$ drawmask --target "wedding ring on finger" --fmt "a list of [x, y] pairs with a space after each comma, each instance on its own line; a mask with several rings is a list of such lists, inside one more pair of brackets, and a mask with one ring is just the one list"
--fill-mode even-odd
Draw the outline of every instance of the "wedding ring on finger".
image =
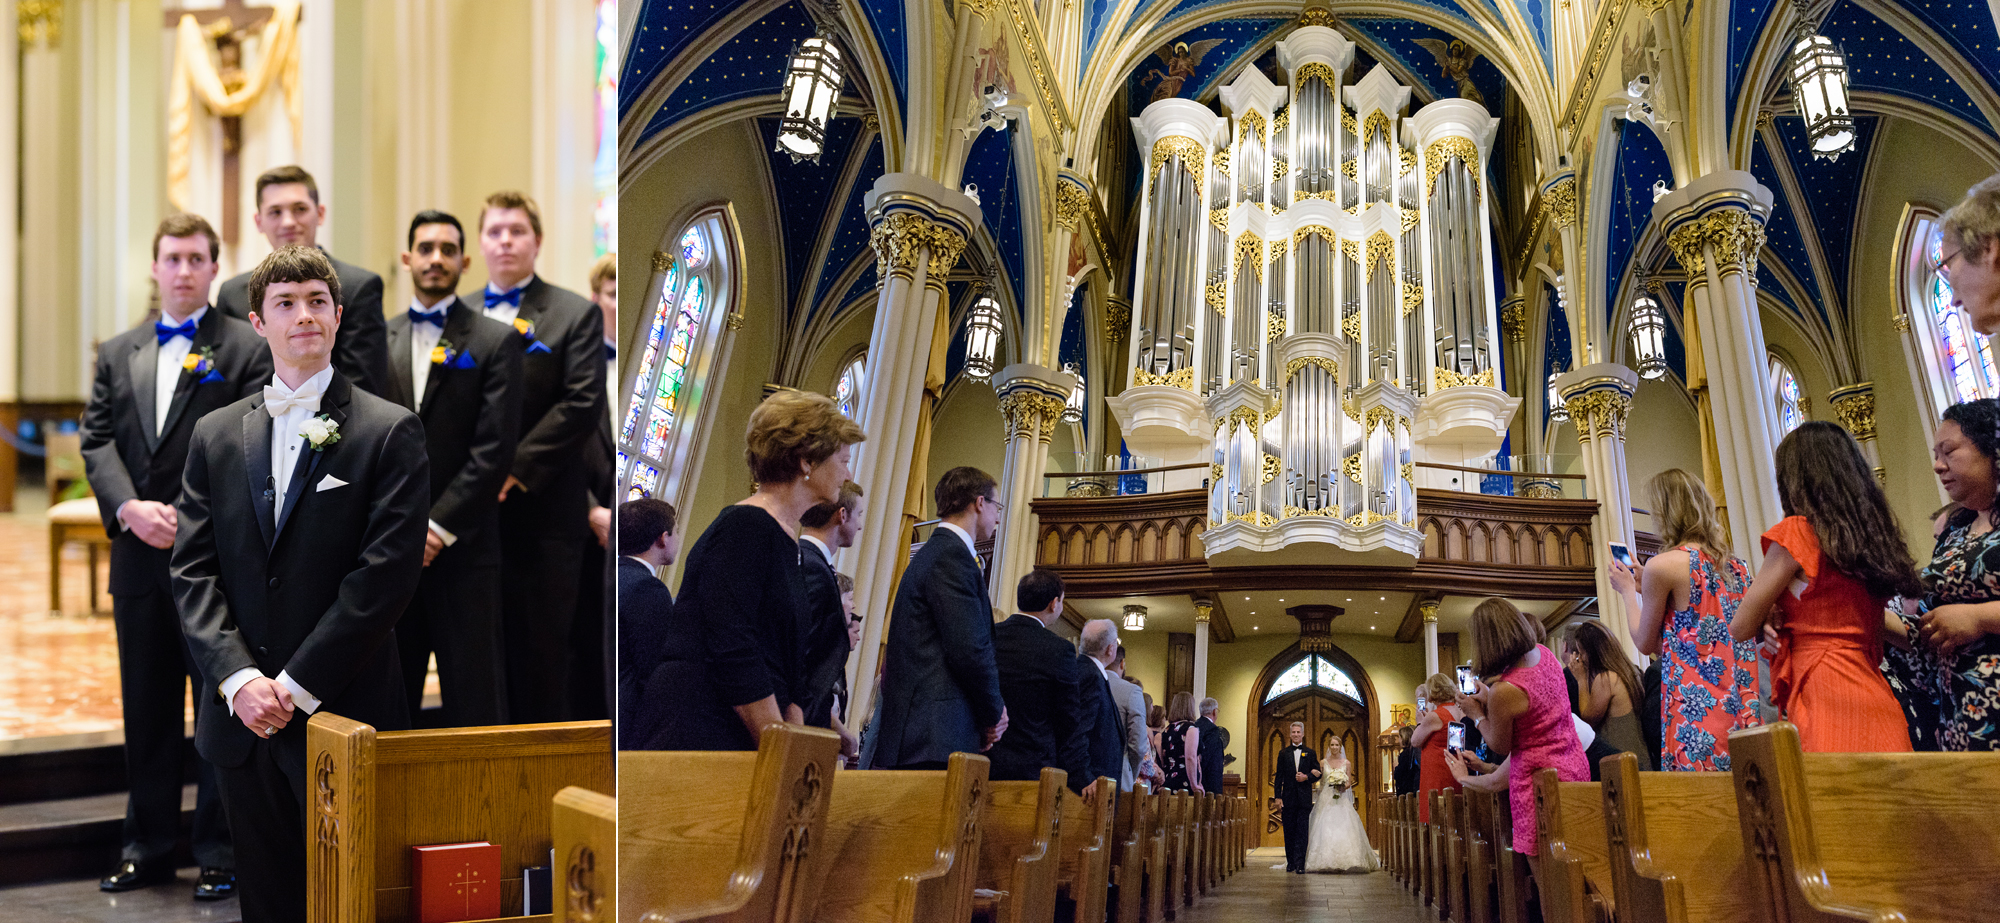
[[267, 725], [263, 730], [264, 736], [269, 737], [275, 733], [275, 728]]

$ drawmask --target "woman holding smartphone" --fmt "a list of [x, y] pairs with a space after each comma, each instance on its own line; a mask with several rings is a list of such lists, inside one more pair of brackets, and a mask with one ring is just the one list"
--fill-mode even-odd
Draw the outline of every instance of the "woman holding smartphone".
[[1429, 803], [1428, 792], [1439, 789], [1458, 790], [1462, 787], [1453, 776], [1445, 760], [1450, 728], [1463, 718], [1463, 712], [1453, 704], [1457, 690], [1451, 677], [1441, 672], [1430, 677], [1426, 684], [1417, 690], [1417, 697], [1433, 704], [1423, 715], [1412, 733], [1411, 742], [1419, 751], [1419, 821], [1428, 822]]

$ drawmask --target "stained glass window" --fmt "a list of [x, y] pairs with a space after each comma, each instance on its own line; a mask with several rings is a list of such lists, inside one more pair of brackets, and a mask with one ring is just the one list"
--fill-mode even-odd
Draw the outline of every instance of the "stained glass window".
[[1267, 703], [1294, 691], [1310, 686], [1316, 686], [1358, 702], [1364, 701], [1359, 688], [1348, 675], [1322, 656], [1315, 654], [1301, 659], [1285, 670], [1271, 686], [1264, 699]]
[[865, 357], [857, 357], [844, 369], [835, 386], [833, 397], [841, 414], [852, 420], [859, 420], [858, 414], [863, 387], [865, 383]]
[[1288, 693], [1312, 684], [1312, 663], [1308, 660], [1302, 659], [1280, 675], [1272, 685], [1265, 698], [1266, 703]]
[[722, 230], [720, 222], [710, 217], [688, 228], [668, 251], [655, 256], [665, 262], [657, 295], [652, 303], [626, 410], [619, 426], [619, 471], [626, 498], [661, 495], [667, 473], [677, 470], [675, 446], [700, 383], [694, 379], [704, 360], [704, 337], [716, 328], [717, 303], [727, 280], [717, 236]]
[[593, 207], [595, 255], [601, 256], [610, 251], [616, 243], [617, 109], [617, 0], [598, 0], [596, 8], [595, 101], [594, 110], [596, 146], [593, 171], [595, 201]]
[[1916, 242], [1906, 263], [1911, 285], [1905, 290], [1907, 316], [1912, 333], [1919, 337], [1919, 344], [1928, 339], [1935, 357], [1934, 364], [1922, 361], [1913, 373], [1924, 379], [1925, 388], [1940, 413], [1944, 406], [1994, 396], [2000, 385], [2000, 375], [1988, 338], [1975, 332], [1965, 311], [1953, 304], [1954, 294], [1948, 279], [1934, 270], [1946, 254], [1938, 224], [1933, 219], [1921, 218], [1914, 221], [1910, 232]]
[[1770, 379], [1773, 390], [1776, 410], [1784, 433], [1790, 433], [1805, 420], [1801, 402], [1801, 392], [1796, 377], [1786, 365], [1775, 356], [1770, 358]]
[[1363, 700], [1358, 688], [1349, 676], [1322, 657], [1315, 655], [1313, 659], [1315, 675], [1315, 685], [1328, 689], [1358, 702]]

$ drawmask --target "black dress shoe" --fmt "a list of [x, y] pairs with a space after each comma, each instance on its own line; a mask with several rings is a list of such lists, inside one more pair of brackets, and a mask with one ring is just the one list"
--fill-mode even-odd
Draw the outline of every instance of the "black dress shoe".
[[236, 896], [236, 876], [233, 869], [214, 867], [203, 867], [193, 893], [194, 899], [204, 901], [221, 900]]
[[100, 890], [107, 892], [124, 892], [169, 882], [175, 879], [175, 870], [169, 866], [148, 867], [133, 861], [123, 861], [115, 870], [100, 881]]

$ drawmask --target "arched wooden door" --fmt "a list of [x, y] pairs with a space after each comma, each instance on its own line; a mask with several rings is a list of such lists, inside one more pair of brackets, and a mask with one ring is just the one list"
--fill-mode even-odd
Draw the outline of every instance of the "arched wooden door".
[[1255, 746], [1251, 747], [1246, 787], [1256, 809], [1265, 819], [1259, 845], [1283, 847], [1280, 817], [1274, 805], [1272, 778], [1278, 755], [1289, 745], [1289, 729], [1294, 720], [1305, 723], [1305, 740], [1324, 758], [1335, 743], [1344, 744], [1353, 776], [1357, 808], [1366, 824], [1372, 806], [1367, 794], [1380, 787], [1372, 742], [1378, 730], [1372, 687], [1360, 665], [1338, 648], [1313, 654], [1292, 647], [1269, 662], [1253, 687], [1251, 711], [1256, 717]]

